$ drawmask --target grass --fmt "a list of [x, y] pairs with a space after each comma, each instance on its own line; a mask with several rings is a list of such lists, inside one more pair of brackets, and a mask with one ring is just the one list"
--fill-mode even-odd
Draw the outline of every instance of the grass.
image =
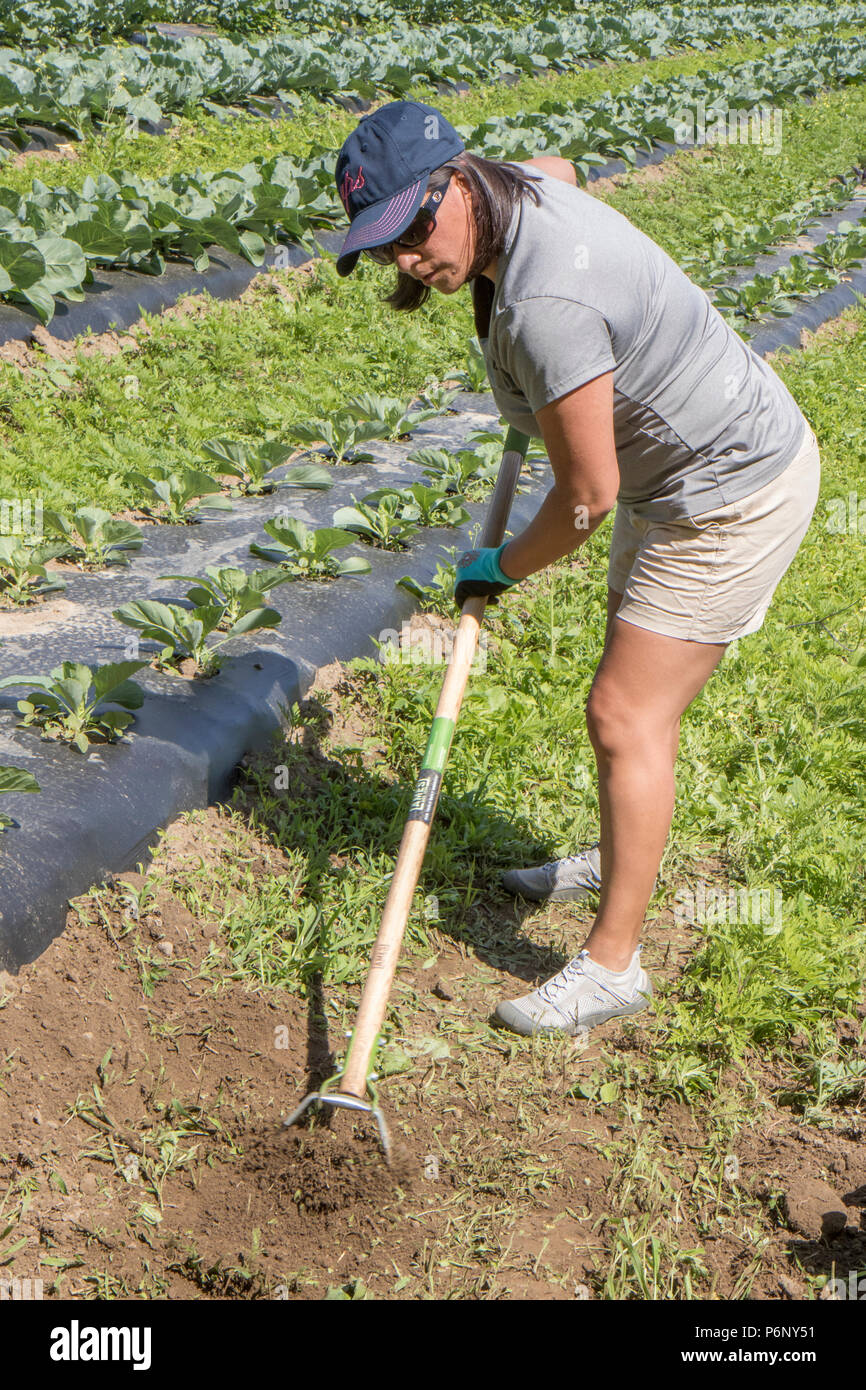
[[[530, 979], [552, 971], [573, 951], [587, 921], [541, 908], [516, 925], [496, 884], [501, 867], [551, 857], [595, 837], [594, 768], [581, 713], [602, 641], [608, 521], [578, 554], [513, 590], [489, 619], [488, 670], [472, 676], [408, 933], [405, 964], [391, 1002], [379, 1068], [395, 1101], [444, 1111], [471, 1096], [480, 1140], [469, 1154], [443, 1125], [437, 1151], [445, 1170], [463, 1164], [442, 1235], [419, 1253], [420, 1275], [395, 1272], [393, 1289], [422, 1296], [495, 1297], [510, 1266], [509, 1244], [554, 1190], [576, 1180], [562, 1146], [586, 1120], [612, 1129], [596, 1146], [609, 1166], [603, 1224], [578, 1186], [569, 1199], [582, 1230], [594, 1227], [600, 1255], [589, 1282], [598, 1297], [645, 1299], [714, 1296], [705, 1242], [721, 1232], [750, 1248], [734, 1296], [751, 1296], [777, 1210], [731, 1178], [724, 1165], [744, 1134], [783, 1111], [798, 1123], [834, 1131], [862, 1104], [862, 1063], [840, 1043], [836, 1025], [859, 1004], [864, 964], [863, 666], [866, 519], [857, 512], [866, 454], [866, 307], [844, 316], [852, 330], [773, 363], [817, 432], [824, 464], [821, 497], [813, 523], [760, 632], [736, 644], [683, 721], [676, 816], [648, 927], [653, 935], [675, 885], [701, 874], [704, 855], [719, 855], [730, 883], [781, 894], [781, 921], [719, 920], [694, 929], [686, 967], [658, 992], [653, 1015], [584, 1062], [567, 1044], [491, 1034], [484, 1012], [507, 972]], [[136, 355], [80, 358], [64, 384], [45, 372], [0, 377], [0, 493], [39, 492], [47, 507], [94, 500], [115, 508], [135, 500], [122, 480], [126, 469], [178, 457], [192, 463], [198, 442], [216, 433], [247, 437], [332, 408], [354, 390], [410, 395], [461, 361], [472, 329], [467, 299], [437, 300], [397, 325], [377, 300], [387, 275], [367, 264], [347, 284], [325, 263], [279, 277], [293, 298], [259, 289], [245, 304], [210, 302], [198, 317], [148, 320], [151, 332]], [[441, 678], [442, 669], [364, 662], [355, 664], [353, 706], [370, 738], [367, 749], [331, 747], [318, 763], [308, 756], [325, 729], [321, 710], [300, 710], [291, 737], [245, 771], [236, 803], [235, 848], [219, 865], [180, 876], [173, 887], [197, 918], [219, 921], [222, 945], [202, 967], [217, 997], [230, 979], [305, 996], [329, 1018], [333, 1037], [350, 1025]], [[681, 156], [669, 178], [649, 187], [635, 180], [605, 196], [676, 256], [700, 250], [714, 207], [735, 207], [744, 217], [770, 212], [861, 159], [866, 95], [850, 88], [793, 113], [778, 160], [753, 147], [728, 147], [704, 162]], [[417, 978], [446, 948], [459, 953], [472, 988], [469, 1007], [436, 1008]], [[165, 1112], [155, 1126], [165, 1151], [146, 1175], [155, 1205], [197, 1134], [196, 1125]], [[693, 1152], [666, 1143], [651, 1121], [673, 1104], [695, 1116], [701, 1133]], [[287, 861], [281, 873], [254, 873], [243, 843], [246, 824], [278, 843]], [[125, 967], [139, 976], [144, 997], [159, 991], [166, 966], [129, 942]], [[200, 1270], [203, 1289], [241, 1287], [251, 1276], [244, 1260], [237, 1268]], [[27, 1203], [26, 1177], [7, 1196], [4, 1214], [14, 1220]], [[500, 110], [529, 104], [517, 88], [495, 90]], [[554, 1285], [562, 1271], [540, 1246], [533, 1259]], [[88, 1275], [97, 1296], [122, 1296], [126, 1286]], [[587, 72], [555, 83], [611, 82], [610, 72]], [[113, 1164], [108, 1131], [97, 1125], [93, 1144]], [[843, 503], [854, 523], [842, 531], [827, 524]], [[240, 128], [220, 127], [226, 163]], [[356, 1280], [342, 1296], [364, 1296]], [[124, 391], [131, 371], [139, 394]]]
[[[0, 374], [0, 488], [5, 495], [41, 494], [45, 507], [63, 507], [88, 498], [114, 510], [132, 502], [136, 495], [123, 478], [132, 468], [146, 473], [150, 464], [169, 461], [198, 462], [197, 444], [214, 435], [260, 439], [265, 430], [336, 410], [348, 394], [366, 390], [408, 398], [419, 391], [428, 377], [463, 364], [471, 329], [468, 305], [435, 304], [406, 324], [399, 337], [385, 329], [385, 312], [378, 298], [387, 283], [385, 273], [371, 264], [353, 277], [351, 289], [339, 280], [330, 261], [303, 273], [276, 272], [284, 283], [304, 286], [289, 299], [260, 287], [246, 301], [206, 301], [206, 311], [198, 317], [145, 316], [152, 330], [137, 354], [126, 352], [112, 360], [83, 356], [55, 382], [48, 368], [25, 376], [10, 368]], [[129, 393], [129, 376], [135, 377], [135, 394]]]

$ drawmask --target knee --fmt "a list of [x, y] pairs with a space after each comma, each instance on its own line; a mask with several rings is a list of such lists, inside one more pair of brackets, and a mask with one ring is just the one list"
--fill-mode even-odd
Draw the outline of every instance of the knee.
[[611, 756], [623, 751], [633, 743], [638, 735], [636, 713], [615, 689], [605, 685], [594, 684], [590, 692], [586, 706], [586, 723], [591, 744], [597, 753]]

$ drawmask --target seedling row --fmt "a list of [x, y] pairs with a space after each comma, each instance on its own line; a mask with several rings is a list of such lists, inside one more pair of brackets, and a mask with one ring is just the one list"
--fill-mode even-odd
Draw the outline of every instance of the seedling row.
[[[94, 121], [120, 111], [131, 121], [160, 122], [165, 114], [197, 103], [218, 111], [258, 96], [274, 97], [292, 106], [301, 92], [358, 98], [401, 97], [414, 85], [477, 80], [480, 72], [491, 82], [507, 75], [535, 75], [572, 70], [589, 62], [653, 58], [684, 43], [707, 48], [727, 42], [737, 23], [751, 33], [772, 36], [779, 32], [779, 15], [775, 5], [748, 12], [741, 5], [725, 11], [685, 11], [668, 25], [649, 14], [635, 24], [613, 16], [556, 16], [516, 29], [492, 23], [419, 27], [397, 20], [388, 33], [340, 34], [336, 45], [332, 29], [299, 36], [285, 33], [263, 38], [149, 35], [147, 44], [111, 44], [82, 49], [0, 49], [0, 126], [10, 138], [26, 143], [22, 125], [34, 121], [82, 136]], [[864, 23], [866, 5], [801, 6], [799, 18], [820, 36], [823, 29]]]
[[[220, 27], [233, 35], [268, 34], [276, 31], [309, 32], [315, 28], [333, 32], [392, 28], [407, 19], [428, 26], [452, 22], [487, 22], [518, 24], [532, 17], [535, 9], [525, 0], [507, 0], [495, 5], [486, 0], [355, 0], [346, 6], [338, 0], [312, 0], [302, 5], [296, 0], [126, 0], [4, 0], [0, 9], [0, 36], [10, 41], [38, 45], [61, 39], [81, 41], [125, 35], [149, 25], [194, 24]], [[748, 23], [772, 34], [782, 28], [812, 27], [828, 21], [828, 6], [794, 3], [750, 7], [731, 3], [715, 6], [699, 3], [673, 5], [652, 0], [627, 0], [614, 7], [596, 3], [589, 11], [581, 0], [563, 0], [554, 7], [560, 18], [578, 16], [588, 35], [587, 41], [601, 54], [610, 41], [630, 49], [679, 46], [705, 47], [717, 39], [718, 26]], [[840, 7], [844, 13], [855, 7], [848, 5]], [[632, 11], [625, 20], [622, 11]]]
[[[35, 179], [28, 196], [0, 187], [0, 296], [29, 304], [46, 324], [54, 317], [56, 296], [80, 302], [98, 267], [123, 267], [155, 275], [162, 274], [167, 257], [189, 260], [199, 272], [209, 266], [208, 246], [221, 246], [260, 266], [267, 242], [291, 240], [311, 249], [314, 230], [343, 224], [345, 215], [333, 184], [334, 151], [321, 151], [304, 162], [284, 156], [254, 159], [241, 168], [146, 179], [126, 171], [86, 178], [80, 192], [61, 185], [51, 188]], [[866, 39], [849, 39], [818, 47], [814, 43], [778, 50], [768, 59], [659, 83], [644, 81], [624, 93], [585, 103], [542, 102], [538, 111], [488, 119], [475, 126], [457, 126], [468, 147], [493, 158], [520, 159], [545, 151], [570, 158], [584, 181], [591, 167], [619, 157], [633, 165], [639, 150], [649, 151], [657, 141], [683, 140], [682, 113], [702, 103], [706, 109], [749, 111], [762, 103], [788, 103], [831, 87], [862, 81], [866, 70]]]
[[[0, 680], [0, 688], [28, 686], [28, 694], [17, 701], [21, 727], [39, 727], [43, 736], [87, 753], [93, 741], [112, 743], [128, 729], [145, 696], [133, 676], [145, 666], [190, 677], [207, 677], [219, 672], [221, 648], [234, 638], [281, 623], [282, 617], [265, 599], [274, 588], [292, 580], [323, 581], [370, 572], [370, 562], [362, 555], [341, 556], [337, 553], [360, 541], [381, 550], [405, 551], [421, 527], [458, 527], [470, 520], [464, 502], [481, 498], [493, 486], [505, 436], [497, 431], [476, 431], [457, 452], [425, 446], [408, 455], [426, 479], [403, 487], [381, 487], [334, 511], [333, 525], [313, 527], [281, 508], [264, 526], [264, 541], [250, 543], [250, 554], [268, 561], [267, 567], [248, 572], [236, 566], [206, 566], [204, 575], [163, 574], [159, 580], [187, 585], [184, 604], [145, 597], [120, 605], [111, 616], [146, 640], [161, 644], [153, 658], [95, 665], [65, 659], [47, 674], [14, 674]], [[81, 569], [95, 570], [110, 565], [126, 566], [144, 542], [139, 527], [99, 508], [83, 507], [70, 516], [52, 509], [42, 515], [45, 540], [0, 537], [0, 596], [10, 606], [27, 607], [65, 587], [65, 579], [45, 567], [52, 558], [72, 561]], [[328, 489], [332, 476], [318, 464], [297, 465], [274, 477], [291, 449], [270, 439], [260, 445], [215, 438], [202, 447], [221, 477], [230, 479], [234, 497], [258, 496], [293, 487]], [[152, 519], [170, 524], [195, 524], [209, 508], [232, 509], [221, 481], [199, 470], [179, 468], [150, 479], [131, 475], [152, 496]], [[348, 400], [349, 407], [374, 417], [365, 421], [370, 439], [406, 438], [406, 429], [447, 409], [456, 392], [439, 390], [438, 403], [410, 410], [397, 400], [370, 394]], [[39, 791], [37, 779], [17, 768], [0, 768], [0, 791]], [[454, 566], [440, 565], [430, 593], [439, 598], [453, 594]], [[477, 386], [477, 348], [463, 384]], [[419, 596], [425, 590], [407, 576], [399, 582]], [[0, 829], [12, 823], [4, 816]]]

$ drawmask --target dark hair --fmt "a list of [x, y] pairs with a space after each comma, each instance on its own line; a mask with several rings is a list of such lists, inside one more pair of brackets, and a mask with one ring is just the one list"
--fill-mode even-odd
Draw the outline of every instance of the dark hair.
[[[538, 175], [526, 172], [513, 163], [493, 160], [464, 151], [432, 171], [427, 188], [431, 191], [444, 185], [449, 173], [460, 173], [468, 185], [475, 219], [475, 255], [466, 280], [471, 282], [477, 329], [485, 326], [494, 291], [494, 284], [481, 275], [482, 270], [502, 253], [514, 208], [527, 195], [537, 204], [541, 195], [535, 186], [540, 181]], [[398, 269], [395, 289], [382, 300], [397, 310], [411, 311], [423, 305], [431, 294], [431, 288]]]

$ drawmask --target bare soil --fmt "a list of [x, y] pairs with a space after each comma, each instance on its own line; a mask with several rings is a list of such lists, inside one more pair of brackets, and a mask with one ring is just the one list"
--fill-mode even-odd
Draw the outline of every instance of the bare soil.
[[55, 161], [73, 160], [79, 157], [79, 151], [74, 142], [65, 141], [52, 148], [33, 150], [26, 152], [20, 151], [9, 157], [8, 162], [11, 167], [22, 167], [30, 160], [46, 161], [50, 162]]
[[826, 322], [813, 331], [804, 328], [801, 333], [801, 347], [807, 348], [813, 345], [828, 345], [856, 335], [861, 328], [861, 324], [856, 307], [852, 307]]
[[[380, 1086], [395, 1157], [386, 1165], [371, 1117], [327, 1108], [288, 1130], [282, 1123], [298, 1102], [333, 1074], [358, 999], [356, 988], [313, 989], [308, 999], [259, 985], [234, 961], [221, 925], [246, 885], [285, 873], [287, 904], [299, 901], [282, 848], [252, 823], [242, 772], [233, 807], [213, 806], [172, 822], [154, 856], [156, 894], [136, 908], [132, 894], [146, 883], [142, 873], [125, 871], [71, 904], [64, 932], [39, 959], [0, 981], [0, 1226], [3, 1275], [44, 1279], [46, 1297], [320, 1299], [324, 1297], [562, 1299], [603, 1297], [614, 1208], [623, 1201], [616, 1149], [650, 1129], [662, 1145], [669, 1206], [680, 1203], [679, 1246], [701, 1249], [712, 1280], [700, 1294], [776, 1299], [810, 1297], [804, 1271], [840, 1275], [866, 1265], [866, 1124], [857, 1105], [841, 1111], [833, 1130], [818, 1130], [772, 1099], [786, 1079], [774, 1059], [754, 1059], [760, 1121], [737, 1132], [729, 1188], [743, 1216], [716, 1224], [713, 1203], [698, 1196], [711, 1142], [690, 1106], [672, 1099], [646, 1106], [638, 1123], [626, 1123], [618, 1105], [575, 1095], [575, 1083], [604, 1078], [605, 1057], [646, 1055], [651, 1036], [639, 1021], [540, 1046], [485, 1028], [492, 1006], [549, 973], [550, 942], [576, 952], [592, 915], [578, 905], [552, 904], [506, 965], [437, 930], [433, 958], [404, 957], [394, 986], [415, 1065]], [[375, 762], [376, 745], [349, 674], [337, 665], [323, 669], [307, 700], [293, 793], [323, 786], [334, 767], [333, 749], [350, 743]], [[655, 982], [675, 982], [700, 942], [666, 911], [648, 924], [643, 959]], [[521, 905], [492, 897], [482, 906], [488, 939], [513, 938], [522, 923]], [[183, 887], [202, 869], [219, 891], [208, 905], [184, 896]], [[863, 1056], [863, 1018], [839, 1020], [840, 1044]], [[421, 1042], [431, 1036], [449, 1039], [449, 1056], [425, 1062]], [[724, 881], [725, 862], [710, 855], [694, 867], [706, 880]], [[625, 1206], [640, 1216], [640, 1191]]]
[[[655, 164], [648, 164], [607, 177], [598, 178], [587, 183], [585, 190], [593, 194], [597, 189], [608, 193], [627, 186], [640, 185], [651, 198], [656, 187], [674, 177], [683, 177], [683, 167], [675, 162], [676, 155]], [[711, 146], [686, 147], [679, 153], [695, 160], [702, 160], [712, 157], [713, 151]]]

